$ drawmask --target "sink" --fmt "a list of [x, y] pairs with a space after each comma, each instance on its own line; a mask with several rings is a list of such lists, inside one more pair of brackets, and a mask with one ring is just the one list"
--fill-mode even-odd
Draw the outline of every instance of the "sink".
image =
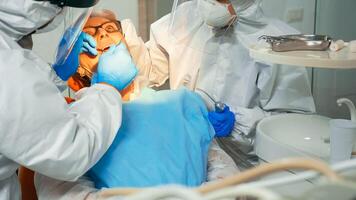
[[317, 115], [291, 114], [279, 114], [264, 119], [259, 123], [257, 127], [255, 149], [257, 155], [263, 160], [269, 162], [289, 157], [308, 157], [328, 161], [330, 149], [329, 138], [330, 133], [329, 128], [329, 118]]
[[[329, 157], [330, 148], [329, 139], [330, 132], [329, 127], [329, 118], [317, 115], [291, 114], [280, 114], [265, 118], [257, 125], [255, 145], [255, 151], [260, 159], [260, 163], [269, 163], [278, 160], [290, 157], [303, 157], [321, 160], [329, 163]], [[300, 170], [288, 170], [262, 178], [263, 181], [272, 181], [272, 185], [268, 188], [270, 189], [284, 195], [289, 196], [299, 197], [300, 194], [313, 188], [315, 183], [320, 183], [320, 178], [313, 179], [301, 180], [284, 184], [277, 184], [273, 185], [273, 180], [280, 178], [290, 177], [301, 172]], [[356, 174], [355, 169], [351, 169], [345, 173], [341, 174], [348, 177], [348, 179], [353, 180]]]

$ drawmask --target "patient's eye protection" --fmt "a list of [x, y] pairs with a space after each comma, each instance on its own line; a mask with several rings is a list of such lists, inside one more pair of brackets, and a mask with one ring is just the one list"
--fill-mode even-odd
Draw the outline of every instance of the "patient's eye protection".
[[122, 33], [121, 24], [119, 21], [109, 21], [97, 26], [90, 26], [84, 27], [83, 32], [84, 32], [92, 36], [95, 36], [97, 33], [99, 29], [99, 28], [103, 29], [108, 33], [113, 33], [118, 32]]

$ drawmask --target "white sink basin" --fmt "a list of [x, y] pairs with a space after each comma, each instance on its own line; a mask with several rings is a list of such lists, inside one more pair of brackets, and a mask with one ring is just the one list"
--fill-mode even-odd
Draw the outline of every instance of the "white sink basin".
[[[255, 147], [256, 154], [259, 156], [261, 163], [268, 163], [285, 158], [292, 157], [305, 157], [322, 160], [326, 162], [329, 162], [330, 145], [328, 141], [330, 131], [329, 128], [329, 122], [330, 118], [316, 115], [290, 114], [280, 114], [263, 119], [258, 125], [257, 128]], [[300, 197], [300, 194], [314, 187], [313, 183], [319, 183], [320, 179], [308, 179], [286, 184], [270, 186], [271, 191], [276, 191], [287, 196]], [[288, 170], [271, 176], [265, 177], [262, 180], [268, 181], [277, 178], [282, 178], [294, 174], [298, 174], [300, 170]], [[346, 176], [352, 180], [355, 176], [355, 170], [353, 169], [342, 175]]]
[[289, 157], [309, 157], [328, 161], [329, 159], [330, 145], [328, 141], [329, 135], [330, 135], [328, 121], [329, 123], [330, 118], [317, 115], [289, 114], [281, 114], [266, 118], [259, 123], [257, 127], [255, 150], [257, 155], [262, 159], [269, 162]]

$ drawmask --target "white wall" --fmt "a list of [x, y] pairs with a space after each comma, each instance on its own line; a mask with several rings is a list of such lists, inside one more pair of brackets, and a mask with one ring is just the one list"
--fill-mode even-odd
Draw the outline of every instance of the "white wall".
[[[64, 31], [63, 24], [54, 30], [48, 33], [33, 35], [34, 45], [34, 51], [36, 52], [44, 59], [48, 62], [52, 63], [55, 57], [55, 53], [57, 45], [59, 42], [60, 38]], [[130, 18], [133, 22], [138, 31], [138, 0], [101, 0], [95, 8], [98, 9], [109, 9], [113, 11], [117, 14], [118, 18], [121, 19]]]
[[[262, 0], [262, 8], [266, 16], [277, 18], [288, 23], [290, 25], [304, 33], [313, 33], [314, 29], [314, 18], [315, 4], [315, 0]], [[296, 18], [291, 15], [296, 12], [302, 14], [300, 19], [297, 15]]]
[[[349, 118], [349, 111], [344, 107], [341, 108], [336, 105], [336, 99], [342, 97], [348, 97], [356, 104], [356, 70], [324, 70], [316, 69], [314, 75], [314, 96], [317, 102], [317, 106], [319, 113], [333, 117]], [[317, 21], [316, 32], [320, 34], [327, 34], [336, 39], [342, 39], [346, 41], [352, 40], [356, 40], [356, 11], [355, 13], [356, 4], [356, 0], [319, 0], [317, 10]]]
[[157, 11], [156, 15], [157, 19], [158, 19], [171, 12], [172, 8], [172, 3], [173, 5], [174, 0], [157, 0], [157, 6], [156, 11]]

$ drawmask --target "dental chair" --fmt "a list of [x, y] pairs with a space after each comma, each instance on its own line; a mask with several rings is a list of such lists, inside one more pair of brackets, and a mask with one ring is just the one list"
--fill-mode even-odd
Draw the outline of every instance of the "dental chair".
[[20, 183], [21, 190], [22, 196], [22, 200], [38, 200], [34, 184], [34, 172], [24, 167], [20, 167], [18, 171], [18, 176]]

